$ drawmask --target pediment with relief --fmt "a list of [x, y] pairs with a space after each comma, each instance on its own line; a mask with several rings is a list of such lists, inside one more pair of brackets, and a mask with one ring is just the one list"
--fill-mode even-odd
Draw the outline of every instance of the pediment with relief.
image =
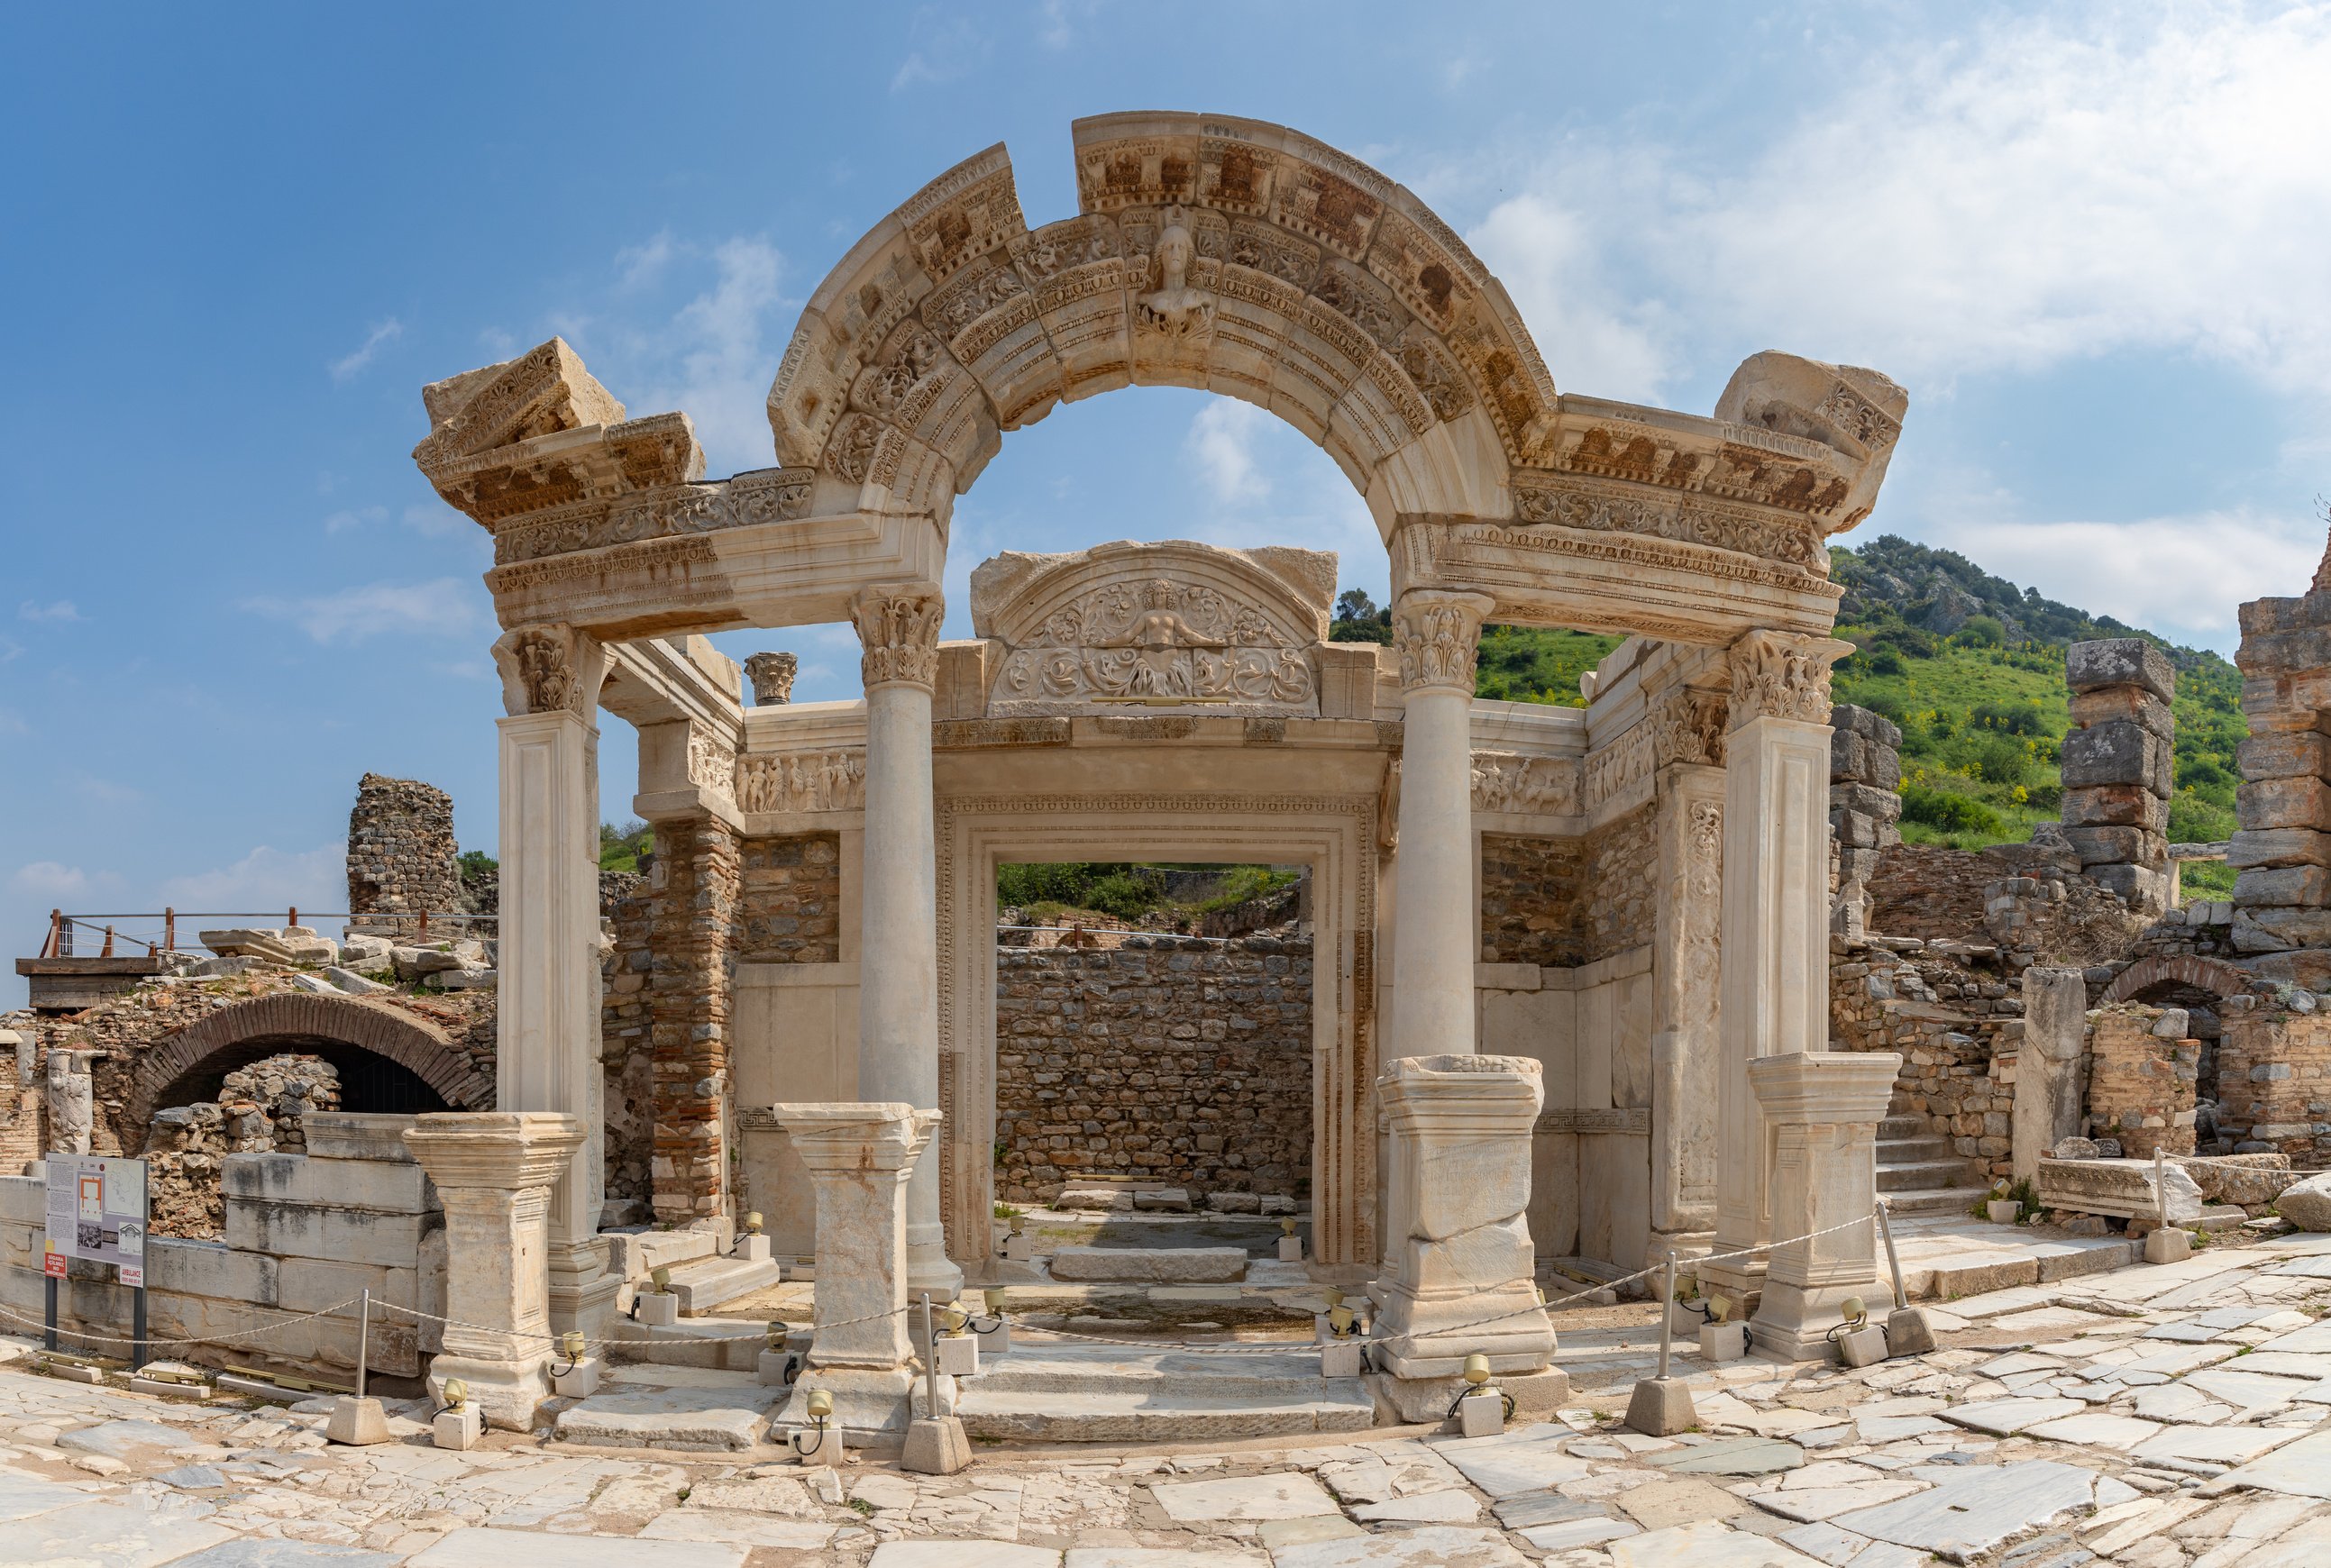
[[990, 715], [1107, 714], [1161, 708], [1241, 715], [1317, 716], [1319, 702], [1311, 649], [1324, 640], [1335, 582], [1335, 555], [1287, 548], [1240, 551], [1185, 541], [1144, 544], [1123, 541], [1070, 555], [1008, 553], [983, 564], [972, 575], [974, 630], [999, 645], [986, 706]]

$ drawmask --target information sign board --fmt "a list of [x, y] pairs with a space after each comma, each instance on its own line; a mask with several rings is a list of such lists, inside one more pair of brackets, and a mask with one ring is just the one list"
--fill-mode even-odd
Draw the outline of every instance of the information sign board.
[[44, 1273], [62, 1277], [65, 1259], [75, 1258], [117, 1265], [124, 1286], [143, 1286], [148, 1216], [147, 1173], [144, 1161], [67, 1154], [47, 1155]]

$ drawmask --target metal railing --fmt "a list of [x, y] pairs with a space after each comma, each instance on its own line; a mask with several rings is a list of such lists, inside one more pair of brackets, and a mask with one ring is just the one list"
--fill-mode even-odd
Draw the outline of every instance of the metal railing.
[[[498, 923], [498, 914], [461, 911], [368, 912], [308, 911], [304, 923], [300, 908], [263, 911], [186, 911], [166, 908], [157, 912], [71, 913], [52, 908], [38, 957], [43, 959], [71, 957], [160, 956], [167, 954], [208, 952], [201, 946], [198, 932], [224, 922], [274, 922], [281, 914], [282, 926], [291, 927], [319, 920], [350, 922], [421, 938], [430, 936], [433, 922], [442, 935], [462, 935], [474, 926]], [[194, 938], [191, 946], [180, 946], [181, 932]]]

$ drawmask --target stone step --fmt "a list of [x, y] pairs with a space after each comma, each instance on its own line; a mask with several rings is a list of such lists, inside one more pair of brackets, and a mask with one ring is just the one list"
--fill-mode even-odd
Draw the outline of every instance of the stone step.
[[1065, 1345], [1032, 1335], [1020, 1339], [1009, 1354], [984, 1359], [979, 1375], [966, 1385], [997, 1394], [1101, 1392], [1221, 1397], [1242, 1396], [1255, 1403], [1277, 1401], [1314, 1402], [1327, 1397], [1330, 1383], [1320, 1375], [1318, 1352], [1308, 1345], [1280, 1354], [1209, 1354], [1200, 1352], [1162, 1351], [1153, 1353], [1097, 1345]]
[[1071, 1246], [1057, 1248], [1051, 1256], [1050, 1269], [1052, 1278], [1066, 1282], [1170, 1284], [1237, 1283], [1245, 1274], [1249, 1257], [1242, 1248], [1121, 1248]]
[[1878, 1190], [1890, 1196], [1895, 1193], [1966, 1187], [1971, 1198], [1975, 1187], [1968, 1181], [1966, 1164], [1955, 1158], [1895, 1164], [1879, 1164], [1876, 1171]]
[[1885, 1194], [1889, 1212], [1896, 1218], [1932, 1216], [1965, 1216], [1975, 1201], [1984, 1195], [1984, 1189], [1969, 1186], [1889, 1192]]
[[1375, 1403], [1359, 1379], [1333, 1380], [1327, 1398], [1317, 1400], [1260, 1400], [1233, 1394], [1211, 1396], [1164, 1392], [999, 1392], [977, 1387], [984, 1378], [970, 1380], [956, 1404], [967, 1435], [975, 1440], [1057, 1442], [1217, 1441], [1233, 1439], [1365, 1430], [1375, 1424]]
[[754, 1261], [733, 1258], [709, 1258], [675, 1267], [670, 1276], [671, 1289], [679, 1297], [679, 1312], [684, 1316], [699, 1316], [713, 1313], [723, 1304], [781, 1282], [781, 1268], [775, 1261]]
[[784, 1391], [760, 1386], [755, 1379], [737, 1376], [721, 1380], [718, 1386], [617, 1386], [581, 1400], [557, 1415], [555, 1429], [560, 1441], [579, 1445], [709, 1451], [749, 1450], [765, 1440], [770, 1415]]
[[1924, 1114], [1891, 1114], [1880, 1120], [1877, 1136], [1881, 1141], [1915, 1138], [1934, 1136], [1931, 1120]]
[[1939, 1160], [1953, 1157], [1954, 1152], [1950, 1140], [1938, 1135], [1911, 1138], [1880, 1140], [1876, 1145], [1876, 1160], [1880, 1167]]

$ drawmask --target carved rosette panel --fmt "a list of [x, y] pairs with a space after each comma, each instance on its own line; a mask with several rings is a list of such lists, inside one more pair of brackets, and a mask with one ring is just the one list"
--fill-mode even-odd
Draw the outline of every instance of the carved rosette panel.
[[1477, 751], [1472, 754], [1472, 800], [1476, 811], [1562, 816], [1575, 815], [1580, 808], [1579, 765], [1570, 759], [1527, 756], [1508, 753]]
[[1265, 610], [1214, 585], [1161, 577], [1100, 584], [1046, 617], [1036, 632], [1003, 659], [991, 698], [991, 712], [1014, 714], [1135, 706], [1222, 705], [1237, 713], [1315, 713], [1318, 691], [1299, 630], [1278, 624]]
[[1723, 765], [1724, 738], [1727, 729], [1728, 704], [1725, 694], [1679, 687], [1662, 695], [1653, 705], [1651, 716], [1655, 765], [1662, 767], [1679, 764]]
[[1394, 643], [1400, 660], [1402, 689], [1458, 689], [1470, 696], [1473, 692], [1480, 625], [1494, 602], [1485, 595], [1436, 591], [1414, 591], [1403, 594], [1394, 614]]
[[864, 806], [865, 758], [861, 751], [835, 750], [774, 755], [750, 755], [735, 759], [734, 793], [739, 809], [747, 813], [808, 813], [860, 810]]
[[1758, 631], [1743, 635], [1730, 649], [1732, 728], [1759, 717], [1774, 717], [1826, 726], [1831, 707], [1831, 667], [1851, 645], [1832, 639]]
[[864, 589], [852, 603], [852, 618], [862, 645], [861, 677], [867, 689], [889, 684], [914, 684], [928, 689], [936, 683], [937, 660], [937, 648], [945, 610], [944, 599], [936, 586], [926, 583], [879, 584]]

